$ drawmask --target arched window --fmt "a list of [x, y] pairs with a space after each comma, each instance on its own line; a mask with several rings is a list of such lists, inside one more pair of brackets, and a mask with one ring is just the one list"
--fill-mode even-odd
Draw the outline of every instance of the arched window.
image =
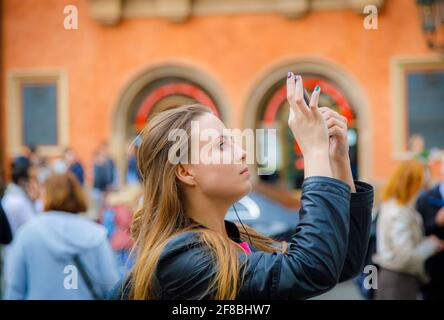
[[[292, 134], [288, 126], [288, 118], [289, 108], [286, 97], [286, 80], [287, 72], [291, 71], [302, 76], [304, 81], [304, 86], [310, 94], [318, 84], [321, 88], [320, 106], [328, 106], [348, 118], [349, 129], [348, 134], [353, 175], [360, 179], [371, 179], [373, 154], [372, 131], [372, 120], [367, 99], [364, 91], [354, 77], [340, 66], [328, 60], [317, 58], [307, 58], [292, 59], [275, 64], [266, 68], [252, 87], [246, 105], [244, 117], [244, 126], [248, 128], [261, 129], [276, 129], [277, 139], [271, 141], [259, 142], [259, 155], [263, 154], [265, 150], [275, 149], [277, 156], [272, 158], [277, 161], [272, 166], [265, 164], [262, 158], [257, 158], [256, 167], [265, 168], [268, 175], [259, 175], [258, 179], [273, 185], [277, 184], [292, 189], [299, 189], [303, 180], [303, 171], [304, 165], [301, 153], [293, 138]], [[267, 168], [278, 168], [273, 172]], [[273, 143], [270, 147], [265, 143]]]
[[[127, 172], [129, 152], [134, 152], [133, 148], [129, 148], [129, 143], [135, 139], [153, 114], [178, 105], [198, 102], [208, 107], [225, 122], [229, 122], [227, 101], [219, 84], [210, 76], [196, 68], [185, 65], [175, 65], [165, 64], [143, 70], [124, 87], [118, 99], [113, 117], [111, 145], [118, 164], [120, 176], [125, 177]], [[126, 179], [120, 179], [123, 184]]]
[[216, 115], [220, 117], [220, 112], [214, 100], [208, 92], [200, 86], [185, 79], [170, 77], [157, 80], [150, 84], [140, 92], [139, 97], [135, 100], [131, 117], [133, 126], [132, 131], [137, 134], [145, 125], [151, 115], [165, 110], [172, 107], [194, 102], [200, 103], [210, 108]]

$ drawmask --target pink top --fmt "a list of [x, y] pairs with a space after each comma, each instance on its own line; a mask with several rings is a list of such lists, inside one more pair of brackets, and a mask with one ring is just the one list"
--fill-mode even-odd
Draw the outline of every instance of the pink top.
[[244, 242], [239, 243], [239, 244], [247, 254], [251, 254], [252, 252], [247, 242], [244, 241]]

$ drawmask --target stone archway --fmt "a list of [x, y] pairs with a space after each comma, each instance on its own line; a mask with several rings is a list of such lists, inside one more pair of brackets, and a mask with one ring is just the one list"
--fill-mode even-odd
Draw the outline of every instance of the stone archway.
[[369, 108], [368, 100], [364, 92], [356, 79], [341, 67], [334, 63], [325, 59], [315, 58], [300, 58], [298, 59], [290, 59], [267, 68], [259, 75], [258, 80], [252, 87], [246, 104], [246, 108], [244, 114], [244, 125], [248, 128], [255, 128], [260, 109], [267, 97], [286, 76], [288, 71], [292, 71], [299, 74], [306, 74], [318, 76], [328, 80], [340, 89], [352, 107], [356, 117], [356, 124], [359, 128], [358, 143], [360, 147], [358, 149], [358, 162], [360, 179], [368, 180], [372, 178], [373, 166], [372, 167], [373, 154], [372, 133], [373, 129], [371, 115]]
[[[210, 76], [204, 72], [192, 66], [181, 63], [170, 63], [157, 65], [146, 68], [137, 73], [122, 89], [117, 100], [112, 117], [112, 129], [110, 141], [110, 146], [116, 161], [120, 177], [124, 176], [126, 168], [126, 148], [130, 135], [130, 129], [131, 113], [134, 112], [135, 101], [140, 98], [141, 92], [152, 83], [164, 79], [172, 78], [185, 79], [200, 88], [210, 96], [212, 101], [219, 111], [219, 115], [226, 124], [231, 122], [227, 98], [222, 91], [221, 86]], [[179, 89], [186, 90], [187, 88], [181, 85]], [[120, 181], [124, 181], [121, 177]]]

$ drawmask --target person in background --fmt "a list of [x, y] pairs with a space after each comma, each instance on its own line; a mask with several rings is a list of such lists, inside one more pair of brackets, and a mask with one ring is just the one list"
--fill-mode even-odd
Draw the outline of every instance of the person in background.
[[[3, 246], [9, 244], [12, 240], [12, 235], [9, 223], [0, 201], [0, 299], [2, 299], [3, 293]], [[0, 174], [0, 200], [2, 199], [4, 192], [4, 185], [3, 180]]]
[[[51, 175], [45, 182], [43, 193], [43, 200], [45, 213], [39, 216], [19, 230], [12, 245], [10, 257], [10, 268], [7, 273], [5, 299], [101, 299], [118, 279], [116, 263], [110, 246], [107, 240], [106, 231], [104, 227], [91, 221], [81, 214], [87, 210], [84, 193], [76, 178], [70, 173]], [[76, 277], [69, 276], [74, 272], [78, 272]]]
[[1, 203], [10, 225], [12, 234], [13, 236], [18, 229], [36, 215], [37, 211], [34, 202], [39, 198], [39, 187], [35, 168], [31, 167], [29, 163], [16, 161], [12, 163], [11, 172], [12, 180], [8, 185]]
[[78, 159], [75, 153], [72, 149], [68, 148], [67, 148], [64, 153], [64, 158], [67, 165], [68, 169], [77, 179], [82, 186], [83, 186], [84, 182], [84, 171], [83, 167], [81, 163]]
[[[421, 194], [416, 203], [416, 208], [421, 215], [424, 221], [426, 235], [430, 235], [435, 236], [441, 239], [444, 239], [444, 156], [441, 161], [440, 182], [429, 190]], [[444, 251], [429, 258], [426, 262], [426, 269], [430, 275], [430, 282], [422, 286], [421, 288], [424, 299], [444, 299]]]
[[418, 160], [419, 161], [425, 164], [427, 163], [429, 159], [430, 153], [426, 148], [425, 141], [423, 136], [419, 134], [414, 134], [410, 136], [409, 141], [409, 151], [411, 155], [412, 159]]
[[[36, 201], [40, 195], [36, 172], [35, 168], [31, 166], [29, 161], [16, 161], [14, 160], [11, 165], [11, 181], [7, 186], [2, 198], [0, 204], [4, 212], [4, 220], [3, 218], [4, 227], [2, 231], [2, 237], [4, 232], [8, 233], [7, 241], [1, 253], [2, 267], [2, 273], [8, 276], [8, 266], [11, 247], [11, 242], [20, 228], [34, 218], [38, 212], [36, 208]], [[3, 289], [3, 280], [1, 284]]]
[[[1, 200], [3, 197], [5, 189], [2, 177], [0, 175], [0, 246], [9, 244], [12, 240], [12, 235], [8, 219], [7, 218], [5, 213], [1, 204]], [[1, 251], [0, 253], [0, 280], [1, 278], [1, 269], [2, 271], [1, 265], [2, 267], [1, 260]], [[1, 250], [1, 246], [0, 249]]]
[[413, 300], [418, 298], [420, 281], [427, 281], [427, 276], [424, 265], [426, 259], [444, 249], [444, 242], [434, 235], [425, 238], [422, 218], [414, 208], [414, 202], [419, 191], [422, 187], [424, 182], [424, 171], [423, 166], [418, 160], [408, 160], [401, 163], [391, 176], [383, 192], [383, 201], [381, 205], [377, 225], [377, 245], [376, 254], [373, 261], [380, 266], [378, 277], [378, 288], [376, 292], [376, 300], [402, 299]]
[[108, 144], [107, 142], [103, 142], [100, 147], [100, 152], [102, 153], [106, 170], [107, 182], [107, 191], [112, 190], [117, 184], [117, 177], [115, 164], [113, 158], [110, 153], [109, 150]]
[[48, 162], [48, 158], [44, 156], [43, 156], [39, 158], [39, 161], [37, 167], [36, 166], [37, 172], [37, 178], [40, 185], [42, 185], [46, 179], [52, 172], [52, 170]]
[[129, 147], [128, 158], [127, 166], [126, 183], [129, 184], [139, 184], [140, 182], [140, 177], [137, 166], [137, 156], [136, 158], [137, 153], [138, 145], [140, 142], [140, 138], [134, 141], [134, 143], [131, 143]]
[[105, 192], [111, 190], [115, 181], [115, 167], [114, 162], [108, 153], [107, 148], [107, 144], [103, 143], [97, 150], [95, 154], [93, 168], [94, 166], [94, 188], [100, 190], [101, 192]]
[[38, 161], [39, 161], [37, 154], [37, 150], [36, 146], [31, 145], [29, 146], [25, 146], [24, 145], [22, 154], [18, 156], [15, 158], [14, 163], [18, 165], [30, 166], [34, 166], [38, 165]]
[[125, 275], [129, 271], [132, 266], [134, 259], [130, 257], [130, 253], [133, 243], [130, 232], [130, 229], [132, 221], [132, 214], [139, 206], [140, 201], [143, 195], [142, 186], [139, 184], [128, 184], [123, 186], [118, 190], [109, 193], [105, 200], [105, 205], [100, 220], [107, 230], [107, 235], [116, 256], [119, 271], [121, 276]]

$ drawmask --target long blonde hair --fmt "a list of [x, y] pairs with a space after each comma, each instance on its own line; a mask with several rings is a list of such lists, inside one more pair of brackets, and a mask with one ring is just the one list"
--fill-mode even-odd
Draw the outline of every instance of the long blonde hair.
[[[197, 232], [202, 243], [208, 247], [217, 268], [216, 273], [206, 292], [202, 296], [211, 291], [214, 299], [235, 299], [243, 277], [240, 273], [241, 267], [239, 260], [239, 255], [244, 254], [240, 246], [236, 243], [207, 228], [198, 228], [185, 214], [183, 194], [176, 178], [176, 165], [168, 161], [168, 152], [174, 142], [168, 140], [168, 132], [172, 129], [183, 129], [190, 135], [191, 121], [197, 117], [206, 113], [210, 113], [210, 109], [199, 104], [193, 104], [179, 107], [159, 113], [152, 117], [142, 133], [141, 144], [137, 154], [137, 163], [144, 186], [144, 198], [142, 208], [135, 212], [131, 231], [135, 244], [134, 250], [136, 255], [136, 260], [130, 276], [131, 289], [129, 298], [136, 299], [156, 299], [152, 281], [161, 252], [168, 241], [174, 236], [192, 229]], [[272, 239], [259, 234], [254, 229], [246, 227], [254, 247], [259, 250], [270, 252], [280, 251], [285, 253], [286, 243], [279, 247], [277, 242]], [[243, 242], [248, 239], [246, 232], [239, 228]]]

